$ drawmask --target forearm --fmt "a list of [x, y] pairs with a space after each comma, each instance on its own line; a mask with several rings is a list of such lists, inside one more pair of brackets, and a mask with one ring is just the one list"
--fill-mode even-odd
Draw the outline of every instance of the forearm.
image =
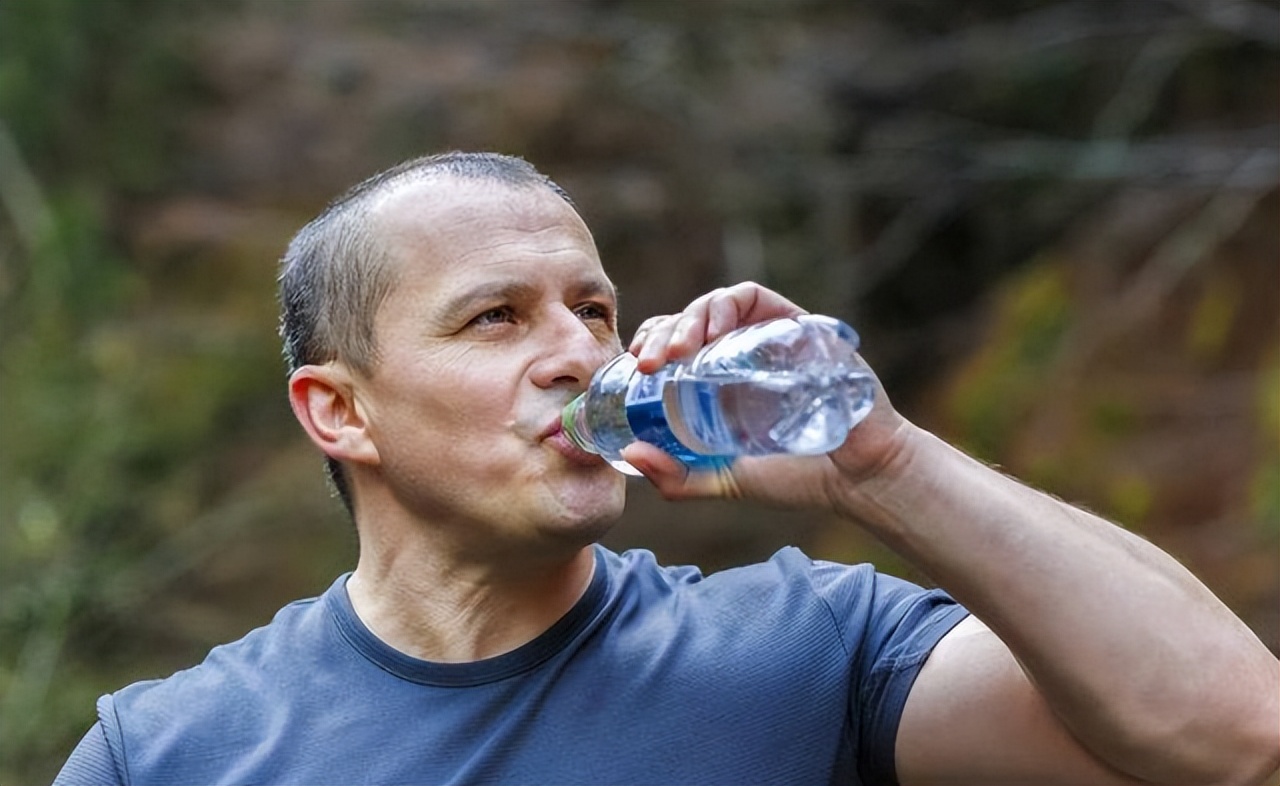
[[[1135, 536], [998, 474], [905, 422], [880, 390], [876, 405], [840, 448], [825, 456], [742, 458], [727, 471], [694, 473], [650, 444], [634, 443], [623, 455], [668, 498], [740, 497], [782, 507], [834, 509], [871, 531], [951, 591], [998, 635], [1055, 715], [1088, 750], [1114, 768], [1152, 782], [1247, 782], [1280, 762], [1277, 720], [1280, 715], [1280, 664], [1230, 611], [1174, 560]], [[684, 356], [735, 327], [800, 311], [790, 300], [746, 282], [696, 299], [682, 313], [648, 319], [631, 344], [643, 371], [654, 371], [669, 359]], [[998, 713], [1006, 708], [997, 696], [969, 702]]]
[[1279, 756], [1280, 666], [1258, 639], [1191, 574], [1153, 545], [1099, 518], [1033, 490], [973, 460], [925, 432], [912, 428], [892, 462], [877, 475], [833, 494], [840, 510], [917, 565], [975, 613], [1004, 641], [1060, 719], [1093, 752], [1121, 770], [1157, 782], [1176, 782], [1193, 773], [1204, 778], [1239, 777], [1245, 771], [1218, 772], [1244, 762], [1262, 770], [1269, 749]]

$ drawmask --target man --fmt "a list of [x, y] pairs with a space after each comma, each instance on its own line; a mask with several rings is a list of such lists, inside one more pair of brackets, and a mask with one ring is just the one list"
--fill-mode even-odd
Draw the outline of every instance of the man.
[[[883, 395], [841, 448], [826, 456], [743, 458], [721, 473], [693, 473], [652, 445], [634, 444], [623, 455], [670, 499], [727, 495], [766, 504], [831, 512], [873, 533], [923, 569], [963, 605], [860, 566], [834, 566], [785, 549], [766, 563], [703, 577], [693, 568], [661, 568], [645, 551], [616, 555], [595, 544], [623, 508], [624, 479], [601, 460], [576, 449], [559, 430], [559, 411], [621, 347], [616, 331], [616, 298], [585, 225], [561, 190], [522, 161], [489, 154], [450, 154], [413, 161], [368, 180], [299, 232], [285, 257], [281, 281], [291, 404], [353, 514], [361, 541], [358, 565], [319, 598], [286, 606], [272, 623], [167, 680], [140, 683], [99, 701], [99, 718], [59, 776], [59, 783], [842, 783], [1095, 784], [1260, 783], [1280, 762], [1280, 664], [1245, 626], [1175, 561], [1139, 538], [984, 467], [902, 418]], [[630, 343], [642, 370], [653, 370], [742, 324], [802, 312], [794, 303], [752, 283], [699, 297], [681, 313], [648, 320]]]

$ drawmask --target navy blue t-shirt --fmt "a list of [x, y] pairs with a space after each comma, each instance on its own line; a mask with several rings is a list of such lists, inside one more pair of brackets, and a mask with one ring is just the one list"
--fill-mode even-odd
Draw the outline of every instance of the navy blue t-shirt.
[[704, 576], [694, 567], [660, 567], [648, 551], [611, 552], [596, 546], [596, 571], [585, 595], [552, 629], [512, 652], [473, 663], [434, 663], [411, 658], [379, 641], [356, 617], [341, 576], [321, 597], [289, 604], [270, 623], [232, 644], [214, 648], [202, 664], [162, 680], [137, 683], [99, 700], [97, 722], [68, 760], [56, 784], [435, 784], [458, 783], [583, 784], [895, 784], [894, 745], [901, 711], [913, 681], [935, 643], [967, 613], [945, 595], [878, 573], [869, 565], [849, 566], [811, 560], [796, 549], [783, 549], [767, 562]]

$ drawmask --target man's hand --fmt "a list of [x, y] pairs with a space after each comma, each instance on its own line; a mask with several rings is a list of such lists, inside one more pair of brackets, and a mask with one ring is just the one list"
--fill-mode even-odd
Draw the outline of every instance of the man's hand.
[[[850, 516], [849, 497], [859, 481], [876, 475], [899, 456], [910, 425], [892, 406], [877, 379], [875, 405], [866, 419], [857, 426], [841, 448], [825, 456], [780, 456], [739, 458], [727, 469], [691, 472], [685, 465], [650, 444], [639, 442], [625, 449], [622, 455], [670, 499], [709, 497], [747, 498], [773, 505], [796, 508], [835, 510]], [[750, 282], [709, 292], [693, 301], [681, 313], [650, 318], [639, 327], [628, 349], [637, 356], [639, 371], [652, 373], [670, 361], [688, 358], [707, 344], [740, 327], [773, 319], [809, 313], [776, 292]]]
[[643, 373], [652, 373], [670, 361], [690, 356], [703, 346], [740, 327], [773, 319], [796, 316], [809, 313], [781, 295], [752, 282], [745, 282], [726, 288], [716, 289], [695, 299], [681, 313], [651, 317], [641, 324], [628, 348], [638, 359], [637, 368]]

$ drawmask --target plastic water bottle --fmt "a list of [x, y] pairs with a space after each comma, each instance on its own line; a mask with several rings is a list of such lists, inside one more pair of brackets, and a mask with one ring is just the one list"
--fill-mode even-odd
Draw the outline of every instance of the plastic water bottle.
[[565, 435], [582, 450], [601, 455], [620, 471], [639, 474], [621, 459], [620, 450], [637, 440], [653, 443], [693, 468], [707, 468], [727, 464], [735, 456], [780, 454], [813, 455], [826, 453], [842, 445], [850, 430], [871, 411], [875, 389], [870, 370], [856, 353], [859, 341], [855, 330], [839, 320], [815, 314], [761, 322], [732, 332], [701, 349], [691, 360], [671, 363], [651, 375], [636, 372], [636, 357], [627, 352], [606, 363], [595, 374], [587, 390], [564, 408], [562, 419]]

